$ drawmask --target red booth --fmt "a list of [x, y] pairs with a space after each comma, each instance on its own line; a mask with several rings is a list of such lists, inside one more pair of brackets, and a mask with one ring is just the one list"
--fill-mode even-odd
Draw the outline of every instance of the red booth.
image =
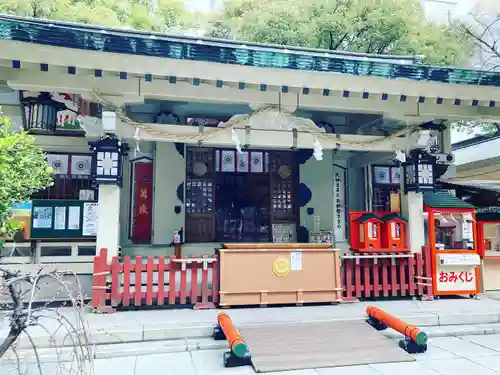
[[444, 191], [424, 193], [424, 221], [426, 232], [426, 239], [431, 251], [433, 295], [469, 295], [474, 296], [480, 292], [480, 281], [479, 272], [480, 262], [478, 240], [475, 222], [475, 207], [468, 203], [454, 196], [444, 189]]

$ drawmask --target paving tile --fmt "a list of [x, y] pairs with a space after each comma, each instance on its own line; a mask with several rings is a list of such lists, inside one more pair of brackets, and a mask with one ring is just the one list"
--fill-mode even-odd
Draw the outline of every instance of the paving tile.
[[490, 369], [497, 372], [500, 372], [500, 355], [498, 356], [492, 356], [476, 357], [478, 358], [471, 360], [476, 363], [477, 363], [482, 366]]
[[401, 362], [399, 363], [394, 363], [372, 364], [368, 366], [372, 368], [379, 373], [383, 375], [405, 374], [406, 375], [420, 375], [424, 374], [429, 375], [441, 375], [437, 372], [429, 369], [423, 366], [421, 362]]
[[[17, 365], [7, 364], [0, 362], [0, 375], [40, 375], [40, 368], [43, 375], [47, 374], [60, 375], [79, 375], [79, 368], [73, 363], [66, 362], [60, 363], [42, 363], [39, 369], [37, 364], [26, 364], [22, 363], [18, 369]], [[107, 374], [111, 375], [115, 375], [114, 373], [108, 372]], [[106, 375], [102, 374], [94, 373], [94, 375]]]
[[196, 375], [217, 375], [221, 374], [234, 375], [240, 375], [255, 374], [255, 372], [251, 366], [247, 366], [232, 368], [224, 368], [223, 361], [223, 353], [228, 350], [203, 350], [201, 351], [197, 351], [191, 352], [192, 362], [196, 371]]
[[[186, 352], [182, 353], [177, 353], [159, 354], [136, 357], [137, 359], [135, 371], [135, 375], [153, 375], [157, 374], [180, 375], [196, 375], [191, 358], [190, 353]], [[105, 374], [95, 374], [98, 375], [107, 375]]]
[[[455, 358], [451, 359], [443, 359], [426, 361], [418, 362], [427, 368], [425, 371], [434, 370], [444, 375], [493, 375], [497, 373], [490, 369], [480, 365], [476, 363], [463, 358]], [[426, 372], [422, 372], [422, 374], [426, 374]]]
[[138, 357], [123, 357], [121, 358], [110, 358], [94, 359], [94, 375], [135, 375], [136, 359]]
[[307, 369], [303, 370], [295, 370], [289, 371], [273, 372], [270, 374], [281, 375], [318, 375], [318, 373], [316, 370], [312, 369]]
[[461, 336], [461, 339], [468, 341], [477, 345], [479, 345], [498, 352], [498, 355], [500, 355], [500, 335], [496, 334], [497, 335], [479, 335], [465, 336]]
[[439, 359], [444, 359], [459, 358], [459, 356], [448, 351], [432, 345], [431, 343], [428, 347], [428, 350], [424, 353], [413, 354], [413, 357], [418, 361], [425, 361]]
[[376, 370], [367, 365], [362, 365], [360, 366], [355, 366], [335, 367], [316, 369], [317, 373], [320, 375], [381, 375]]
[[443, 337], [439, 338], [434, 338], [429, 341], [429, 346], [437, 347], [443, 349], [460, 357], [468, 358], [472, 358], [477, 356], [498, 355], [498, 352], [470, 342], [457, 337]]

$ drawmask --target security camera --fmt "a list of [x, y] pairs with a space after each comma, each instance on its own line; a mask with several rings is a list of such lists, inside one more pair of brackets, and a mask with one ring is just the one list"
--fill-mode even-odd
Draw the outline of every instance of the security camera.
[[440, 154], [436, 154], [432, 155], [436, 158], [436, 162], [442, 164], [453, 164], [453, 163], [455, 160], [455, 158], [453, 154], [449, 153], [449, 154], [442, 153]]

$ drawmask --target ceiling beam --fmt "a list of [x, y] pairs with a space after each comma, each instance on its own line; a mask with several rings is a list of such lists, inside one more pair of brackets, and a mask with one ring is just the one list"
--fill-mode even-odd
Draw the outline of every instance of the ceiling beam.
[[[374, 136], [345, 134], [329, 134], [325, 137], [299, 130], [297, 140], [297, 149], [313, 149], [316, 135], [324, 150], [332, 150], [338, 148], [344, 151], [373, 151], [388, 152], [405, 147], [408, 142], [408, 138], [394, 138], [381, 143], [386, 138], [381, 136]], [[139, 139], [143, 141], [176, 142], [191, 144], [199, 144], [196, 137], [200, 135], [200, 130], [197, 126], [175, 125], [142, 124], [139, 133]], [[291, 149], [294, 144], [293, 134], [291, 131], [259, 129], [251, 129], [249, 138], [247, 140], [246, 131], [242, 126], [234, 129], [242, 145], [249, 144], [250, 147], [263, 148]], [[208, 146], [229, 147], [235, 147], [231, 129], [220, 130], [222, 128], [204, 128], [204, 134], [220, 129], [217, 133], [203, 140], [201, 144]], [[117, 133], [124, 139], [134, 140], [136, 126], [120, 121], [117, 124]]]
[[419, 104], [417, 98], [410, 97], [403, 101], [399, 97], [389, 96], [383, 101], [381, 95], [371, 94], [365, 99], [358, 93], [353, 93], [348, 97], [343, 97], [343, 92], [333, 91], [326, 93], [317, 91], [307, 94], [294, 92], [260, 91], [258, 86], [246, 86], [241, 89], [227, 86], [217, 87], [213, 84], [203, 83], [197, 85], [180, 81], [173, 83], [163, 80], [154, 80], [150, 82], [141, 82], [137, 79], [101, 78], [86, 76], [59, 74], [0, 68], [0, 80], [5, 76], [10, 87], [19, 90], [77, 93], [89, 99], [96, 89], [103, 95], [120, 96], [125, 103], [140, 103], [144, 99], [234, 104], [250, 104], [263, 107], [280, 105], [285, 109], [292, 111], [298, 109], [335, 112], [380, 114], [385, 117], [410, 122], [422, 122], [437, 119], [457, 120], [462, 119], [483, 119], [487, 121], [500, 121], [500, 108], [492, 107], [475, 107], [467, 105], [436, 104], [434, 100]]

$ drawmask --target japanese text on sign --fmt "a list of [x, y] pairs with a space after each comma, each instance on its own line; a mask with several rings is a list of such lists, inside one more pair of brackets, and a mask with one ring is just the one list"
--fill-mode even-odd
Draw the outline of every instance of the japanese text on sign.
[[439, 274], [439, 282], [442, 283], [455, 283], [459, 282], [464, 283], [470, 283], [474, 281], [474, 276], [473, 272], [465, 272], [467, 271], [456, 272], [452, 271], [448, 272], [441, 271]]
[[345, 171], [339, 165], [334, 165], [334, 182], [333, 186], [334, 200], [334, 220], [335, 218], [334, 227], [335, 242], [341, 242], [346, 240], [346, 207], [345, 184]]
[[149, 211], [148, 213], [148, 207], [144, 203], [139, 206], [139, 215], [148, 215]]

